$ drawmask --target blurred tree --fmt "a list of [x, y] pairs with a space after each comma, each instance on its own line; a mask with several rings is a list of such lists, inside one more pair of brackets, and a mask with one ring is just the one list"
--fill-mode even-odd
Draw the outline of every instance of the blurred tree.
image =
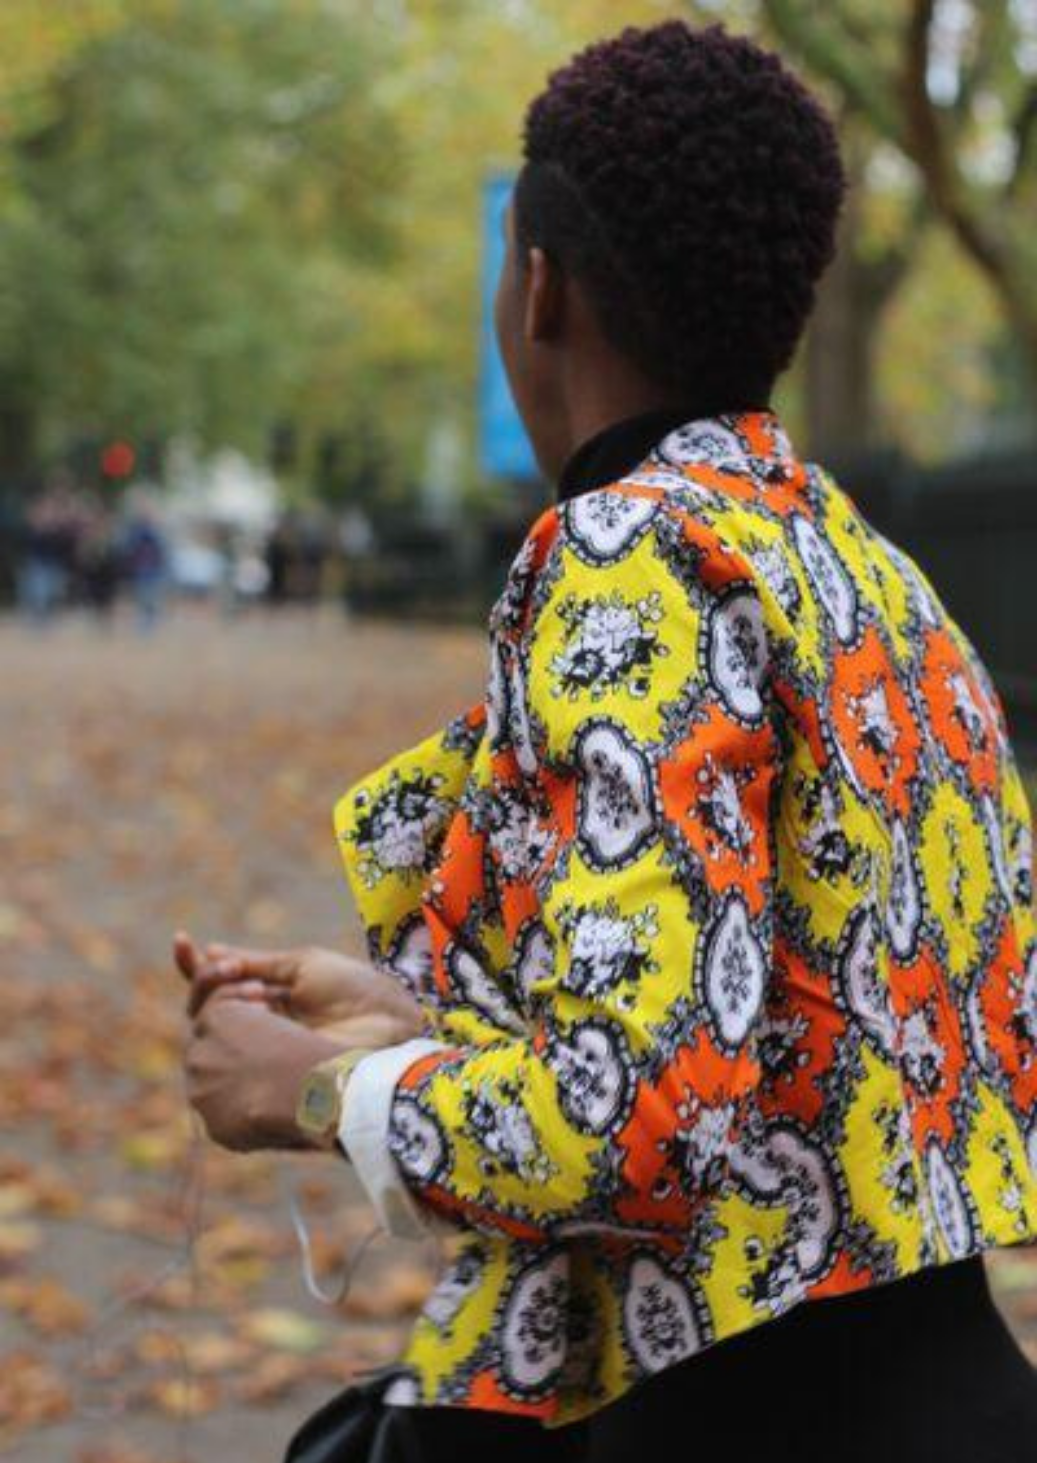
[[1037, 393], [1037, 236], [1033, 227], [1037, 200], [1037, 11], [1034, 0], [830, 0], [823, 8], [804, 0], [762, 0], [762, 10], [781, 41], [817, 75], [825, 78], [876, 137], [917, 168], [932, 207], [992, 287], [1029, 369], [1031, 391]]
[[23, 102], [31, 125], [11, 126], [0, 140], [9, 185], [0, 201], [0, 473], [18, 477], [38, 453], [83, 433], [138, 437], [190, 433], [204, 445], [232, 442], [260, 452], [270, 425], [293, 405], [313, 364], [313, 343], [349, 263], [385, 261], [392, 237], [384, 215], [401, 166], [392, 124], [371, 84], [383, 42], [364, 4], [263, 0], [126, 0], [97, 10], [106, 19], [51, 48], [53, 59], [27, 71], [38, 94]]
[[821, 458], [852, 454], [875, 447], [885, 435], [877, 362], [883, 327], [892, 303], [910, 275], [920, 241], [927, 209], [925, 193], [910, 179], [904, 187], [881, 175], [881, 153], [851, 113], [840, 119], [840, 131], [849, 184], [836, 257], [823, 280], [803, 348], [805, 440], [811, 452]]

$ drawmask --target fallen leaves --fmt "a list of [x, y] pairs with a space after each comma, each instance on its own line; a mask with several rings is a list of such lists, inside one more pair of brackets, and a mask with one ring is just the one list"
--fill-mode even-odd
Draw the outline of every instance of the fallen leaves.
[[427, 1267], [400, 1262], [375, 1282], [351, 1288], [343, 1304], [344, 1313], [353, 1317], [374, 1320], [406, 1317], [415, 1313], [428, 1297], [432, 1278]]
[[8, 1445], [28, 1428], [65, 1418], [71, 1409], [71, 1397], [67, 1386], [55, 1367], [36, 1352], [21, 1349], [0, 1355], [0, 1446]]
[[[429, 1277], [412, 1273], [415, 1261], [386, 1239], [366, 1252], [350, 1305], [322, 1310], [307, 1296], [278, 1171], [287, 1165], [304, 1198], [318, 1270], [330, 1281], [369, 1232], [373, 1220], [347, 1165], [269, 1155], [231, 1155], [196, 1139], [184, 1107], [184, 986], [168, 958], [171, 932], [184, 925], [201, 938], [340, 943], [349, 905], [329, 821], [333, 801], [354, 777], [475, 698], [483, 676], [481, 638], [404, 629], [321, 629], [289, 621], [166, 627], [148, 644], [120, 633], [95, 638], [63, 625], [44, 641], [0, 622], [0, 675], [20, 693], [5, 706], [5, 756], [0, 762], [0, 946], [4, 971], [4, 1020], [0, 1034], [0, 1320], [7, 1353], [0, 1357], [0, 1409], [3, 1442], [86, 1411], [75, 1463], [179, 1463], [180, 1437], [196, 1419], [226, 1407], [278, 1407], [315, 1379], [339, 1388], [359, 1365], [376, 1365], [394, 1356]], [[85, 1416], [100, 1409], [133, 1414], [133, 1438], [91, 1439]], [[407, 661], [407, 684], [386, 670]]]
[[0, 1311], [6, 1310], [18, 1316], [41, 1336], [58, 1337], [82, 1334], [90, 1318], [90, 1308], [77, 1296], [51, 1276], [44, 1275], [33, 1279], [23, 1278], [0, 1281]]
[[0, 1225], [0, 1275], [42, 1245], [42, 1233], [39, 1226], [29, 1221], [2, 1221]]
[[241, 1318], [238, 1324], [239, 1333], [250, 1340], [277, 1350], [305, 1354], [316, 1350], [326, 1344], [329, 1334], [328, 1326], [298, 1312], [285, 1308], [268, 1307], [252, 1311]]

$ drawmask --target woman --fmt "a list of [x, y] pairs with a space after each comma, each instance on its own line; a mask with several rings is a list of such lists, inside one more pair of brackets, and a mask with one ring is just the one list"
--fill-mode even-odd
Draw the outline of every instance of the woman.
[[[180, 944], [197, 1024], [189, 1059], [193, 1098], [214, 1137], [232, 1147], [321, 1142], [347, 1154], [391, 1233], [456, 1235], [451, 1262], [417, 1324], [389, 1403], [410, 1408], [443, 1458], [547, 1454], [619, 1461], [683, 1428], [721, 1441], [728, 1457], [1021, 1461], [1033, 1455], [1037, 1382], [990, 1301], [980, 1254], [1037, 1234], [1037, 1007], [1028, 812], [997, 700], [983, 668], [914, 563], [874, 532], [824, 472], [799, 460], [768, 402], [797, 344], [832, 247], [845, 182], [829, 118], [775, 57], [723, 31], [671, 22], [590, 47], [557, 73], [529, 109], [495, 321], [514, 396], [558, 501], [531, 529], [492, 615], [486, 701], [348, 791], [336, 808], [337, 830], [373, 957], [369, 972], [329, 954], [281, 957]], [[340, 1104], [303, 1139], [315, 1064], [350, 1047]], [[301, 1022], [344, 1018], [333, 1034], [262, 1009], [279, 984]]]

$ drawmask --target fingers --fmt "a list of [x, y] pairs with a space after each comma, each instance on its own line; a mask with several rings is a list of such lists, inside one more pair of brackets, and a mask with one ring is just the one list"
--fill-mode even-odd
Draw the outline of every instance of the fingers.
[[257, 950], [217, 943], [206, 945], [206, 957], [214, 969], [233, 978], [250, 977], [272, 984], [290, 985], [296, 977], [300, 960], [300, 952], [293, 950]]
[[201, 953], [191, 937], [184, 931], [179, 931], [174, 935], [173, 947], [174, 961], [185, 978], [189, 980], [193, 979], [202, 960]]
[[223, 1001], [233, 1000], [266, 1003], [267, 995], [267, 989], [261, 981], [243, 980], [232, 983], [222, 984], [213, 991], [209, 1001], [213, 1004]]
[[263, 981], [246, 977], [239, 966], [231, 964], [220, 966], [203, 966], [192, 982], [187, 1005], [188, 1016], [194, 1017], [209, 1000], [227, 996], [245, 999], [265, 999], [268, 990]]

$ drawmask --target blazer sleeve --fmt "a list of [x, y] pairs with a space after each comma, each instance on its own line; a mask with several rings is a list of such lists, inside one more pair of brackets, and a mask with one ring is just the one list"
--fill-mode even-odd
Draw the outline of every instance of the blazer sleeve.
[[769, 802], [779, 756], [768, 696], [766, 639], [760, 604], [745, 565], [700, 525], [676, 523], [651, 501], [618, 518], [614, 500], [594, 533], [595, 494], [538, 529], [538, 572], [527, 576], [507, 624], [497, 623], [495, 653], [509, 666], [509, 725], [520, 730], [511, 758], [503, 735], [495, 764], [504, 780], [520, 769], [544, 850], [536, 915], [519, 934], [538, 954], [526, 981], [528, 1030], [473, 1047], [454, 1044], [423, 1054], [397, 1074], [388, 1121], [388, 1145], [411, 1192], [440, 1216], [470, 1227], [539, 1241], [586, 1232], [680, 1232], [719, 1180], [759, 1082], [757, 1035], [771, 970]]
[[432, 952], [421, 908], [428, 875], [435, 865], [485, 733], [485, 706], [480, 703], [454, 718], [450, 723], [355, 782], [336, 802], [333, 816], [335, 835], [373, 964], [400, 980], [426, 1010], [434, 1027], [439, 1004], [432, 977]]

